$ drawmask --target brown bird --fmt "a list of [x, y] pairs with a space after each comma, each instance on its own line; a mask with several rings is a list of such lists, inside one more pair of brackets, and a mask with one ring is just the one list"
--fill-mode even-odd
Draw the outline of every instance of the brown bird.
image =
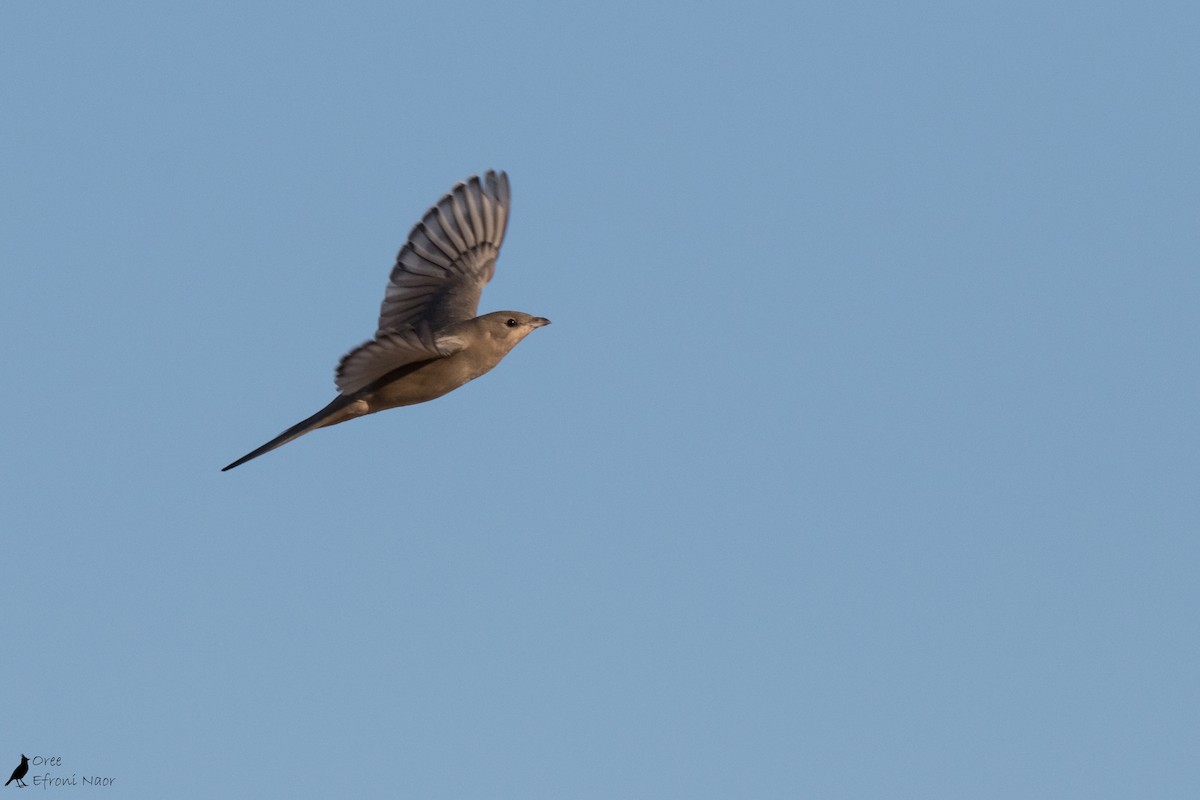
[[501, 311], [475, 316], [482, 290], [492, 277], [509, 218], [510, 188], [506, 173], [490, 171], [481, 179], [476, 175], [457, 185], [431, 208], [412, 229], [391, 273], [374, 339], [352, 350], [340, 360], [334, 376], [339, 395], [324, 408], [221, 470], [227, 471], [314, 430], [387, 409], [436, 399], [491, 370], [523, 339], [535, 329], [549, 324], [550, 320], [515, 311]]

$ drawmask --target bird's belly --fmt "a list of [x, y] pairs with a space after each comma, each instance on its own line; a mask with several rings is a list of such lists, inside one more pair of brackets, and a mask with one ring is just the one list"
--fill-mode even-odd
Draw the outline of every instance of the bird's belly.
[[456, 389], [488, 370], [472, 369], [470, 362], [455, 355], [432, 362], [380, 388], [366, 397], [371, 412], [430, 401]]

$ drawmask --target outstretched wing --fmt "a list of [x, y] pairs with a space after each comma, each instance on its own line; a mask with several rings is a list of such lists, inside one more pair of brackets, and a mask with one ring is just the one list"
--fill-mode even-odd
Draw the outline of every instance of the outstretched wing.
[[463, 342], [455, 336], [435, 337], [427, 325], [396, 332], [379, 332], [374, 339], [359, 346], [342, 357], [335, 372], [335, 382], [340, 395], [349, 396], [402, 367], [447, 357], [463, 348]]
[[491, 278], [507, 226], [510, 198], [509, 182], [504, 172], [488, 171], [482, 179], [476, 176], [458, 184], [424, 215], [414, 227], [400, 251], [390, 277], [380, 315], [377, 334], [401, 331], [423, 322], [435, 332], [452, 323], [475, 317], [482, 289]]

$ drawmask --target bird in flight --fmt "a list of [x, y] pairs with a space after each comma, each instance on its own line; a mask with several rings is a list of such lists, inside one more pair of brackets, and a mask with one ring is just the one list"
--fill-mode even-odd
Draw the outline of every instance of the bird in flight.
[[324, 408], [222, 469], [226, 472], [309, 432], [382, 410], [434, 400], [493, 369], [531, 331], [549, 324], [548, 319], [516, 311], [501, 311], [475, 316], [482, 291], [493, 275], [509, 218], [510, 188], [506, 173], [489, 171], [481, 178], [476, 175], [457, 185], [436, 203], [412, 229], [392, 268], [374, 338], [343, 356], [334, 372], [338, 396]]

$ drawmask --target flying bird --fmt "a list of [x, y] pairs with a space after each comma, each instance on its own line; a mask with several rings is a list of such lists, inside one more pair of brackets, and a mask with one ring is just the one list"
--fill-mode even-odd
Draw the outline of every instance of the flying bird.
[[481, 178], [474, 175], [441, 198], [412, 229], [391, 272], [374, 338], [343, 356], [334, 372], [338, 396], [324, 408], [221, 470], [228, 471], [318, 428], [331, 426], [367, 414], [435, 399], [490, 371], [530, 332], [550, 323], [546, 318], [515, 311], [501, 311], [475, 316], [482, 290], [492, 277], [509, 218], [510, 188], [506, 173], [489, 171]]

